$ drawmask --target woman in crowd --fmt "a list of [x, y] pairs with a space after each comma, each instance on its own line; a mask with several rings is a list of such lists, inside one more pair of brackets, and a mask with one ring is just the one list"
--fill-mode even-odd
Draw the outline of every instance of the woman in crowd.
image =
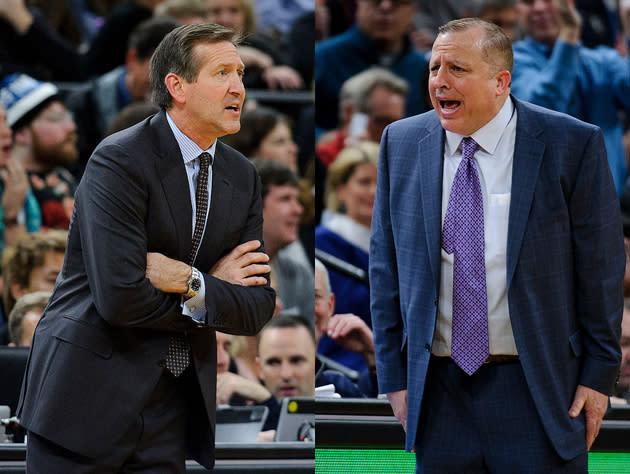
[[[367, 272], [371, 221], [375, 194], [379, 145], [372, 142], [361, 142], [355, 146], [344, 148], [328, 170], [325, 195], [327, 212], [315, 232], [315, 247]], [[331, 289], [336, 296], [336, 314], [353, 313], [359, 316], [371, 327], [368, 286], [331, 269], [330, 278]], [[366, 363], [361, 356], [344, 350], [324, 335], [319, 345], [319, 352], [357, 370], [362, 370]]]

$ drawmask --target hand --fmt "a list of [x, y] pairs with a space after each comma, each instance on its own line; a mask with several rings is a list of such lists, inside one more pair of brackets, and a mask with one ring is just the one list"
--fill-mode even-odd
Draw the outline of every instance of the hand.
[[270, 272], [270, 267], [267, 263], [270, 259], [264, 252], [253, 252], [260, 247], [260, 241], [254, 240], [241, 244], [219, 260], [210, 270], [210, 274], [215, 277], [230, 283], [245, 286], [258, 286], [267, 284], [267, 279], [261, 275], [265, 274]]
[[586, 386], [580, 385], [577, 388], [574, 399], [569, 411], [569, 415], [573, 418], [577, 417], [583, 409], [584, 410], [586, 422], [586, 437], [587, 449], [590, 449], [594, 441], [597, 436], [605, 413], [608, 405], [608, 396]]
[[263, 69], [273, 66], [273, 59], [268, 55], [260, 50], [253, 47], [247, 46], [239, 46], [238, 51], [241, 58], [246, 67], [249, 67]]
[[271, 393], [261, 384], [236, 374], [229, 372], [217, 373], [216, 404], [229, 404], [229, 401], [235, 393], [246, 399], [259, 403], [263, 403], [271, 397]]
[[33, 21], [33, 16], [27, 8], [24, 0], [0, 0], [0, 16], [11, 24], [18, 34], [23, 34], [29, 29]]
[[1, 208], [2, 206], [2, 215], [6, 218], [12, 218], [18, 215], [23, 206], [29, 187], [29, 182], [27, 174], [20, 162], [14, 159], [9, 159], [6, 168], [0, 169], [0, 176], [4, 183], [5, 188], [2, 197]]
[[371, 330], [361, 318], [353, 314], [338, 314], [329, 319], [327, 332], [328, 336], [345, 349], [354, 352], [361, 353], [366, 359], [369, 365], [374, 366], [374, 353], [373, 334]]
[[155, 288], [164, 292], [184, 294], [188, 289], [188, 281], [191, 275], [191, 267], [183, 262], [172, 259], [160, 253], [151, 252], [147, 254], [147, 261], [146, 276]]
[[571, 44], [577, 44], [581, 35], [582, 23], [582, 19], [578, 11], [575, 6], [573, 1], [569, 0], [554, 0], [555, 7], [555, 17], [560, 29], [558, 37], [565, 42]]
[[401, 423], [406, 433], [407, 415], [407, 389], [395, 392], [391, 392], [387, 393], [387, 397], [392, 408], [394, 415]]
[[275, 438], [276, 432], [276, 430], [268, 430], [266, 431], [260, 431], [257, 435], [256, 443], [257, 442], [273, 442]]
[[303, 82], [301, 76], [295, 70], [288, 66], [273, 66], [264, 70], [263, 74], [263, 78], [271, 90], [284, 89], [298, 89], [303, 87]]

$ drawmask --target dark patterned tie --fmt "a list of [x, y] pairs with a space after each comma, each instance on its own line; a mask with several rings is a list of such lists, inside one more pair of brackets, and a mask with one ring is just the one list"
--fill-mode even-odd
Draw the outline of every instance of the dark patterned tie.
[[446, 252], [454, 254], [453, 273], [452, 347], [451, 358], [470, 376], [482, 365], [489, 355], [486, 280], [484, 253], [484, 227], [483, 200], [479, 178], [473, 157], [479, 146], [471, 137], [465, 137], [462, 142], [462, 160], [456, 172], [450, 195], [444, 222], [442, 238], [442, 246]]
[[[192, 241], [191, 251], [188, 258], [188, 264], [193, 265], [198, 250], [205, 225], [208, 205], [208, 190], [207, 186], [209, 171], [209, 166], [211, 162], [211, 154], [204, 152], [199, 156], [200, 162], [200, 169], [197, 177], [196, 194], [195, 226]], [[188, 366], [190, 362], [190, 347], [188, 342], [184, 335], [173, 335], [170, 342], [166, 359], [166, 368], [177, 378]]]

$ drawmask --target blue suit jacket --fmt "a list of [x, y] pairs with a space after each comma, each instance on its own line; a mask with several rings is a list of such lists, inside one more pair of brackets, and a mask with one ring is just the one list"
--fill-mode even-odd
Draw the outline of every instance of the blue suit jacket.
[[[625, 261], [619, 205], [608, 167], [601, 130], [570, 117], [513, 99], [518, 112], [507, 242], [507, 285], [510, 316], [516, 344], [529, 389], [549, 438], [560, 456], [568, 460], [584, 449], [584, 417], [570, 419], [568, 412], [578, 383], [608, 394], [613, 390], [620, 360], [620, 324], [623, 304], [622, 283]], [[413, 448], [436, 320], [440, 275], [441, 214], [444, 132], [434, 111], [392, 123], [383, 134], [372, 228], [370, 259], [371, 304], [380, 393], [408, 389], [406, 450]]]

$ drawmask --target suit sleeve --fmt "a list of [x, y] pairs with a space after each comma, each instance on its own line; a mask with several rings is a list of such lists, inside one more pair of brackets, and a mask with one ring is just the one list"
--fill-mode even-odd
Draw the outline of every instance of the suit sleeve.
[[[230, 283], [204, 273], [206, 292], [207, 324], [215, 329], [226, 333], [244, 335], [255, 335], [272, 316], [275, 305], [275, 292], [269, 285], [269, 279], [267, 274], [268, 283], [263, 286], [247, 287]], [[252, 188], [251, 198], [247, 222], [240, 239], [239, 244], [252, 240], [263, 242], [262, 235], [262, 227], [263, 223], [262, 210], [261, 183], [257, 173], [252, 165], [253, 180], [255, 184]], [[265, 252], [264, 243], [257, 251]]]
[[584, 355], [580, 379], [580, 383], [605, 394], [612, 394], [621, 357], [620, 344], [621, 320], [623, 308], [623, 291], [622, 284], [625, 267], [625, 254], [619, 204], [607, 162], [605, 147], [601, 131], [593, 132], [587, 144], [577, 176], [576, 184], [570, 199], [570, 206], [576, 282], [576, 306], [579, 320], [583, 333]]
[[377, 187], [371, 229], [369, 271], [372, 324], [374, 335], [378, 385], [380, 394], [406, 389], [407, 384], [407, 370], [406, 351], [402, 350], [406, 339], [400, 306], [396, 253], [390, 209], [390, 184], [388, 145], [389, 129], [385, 129], [382, 140], [378, 169]]
[[80, 229], [82, 253], [91, 293], [98, 312], [108, 323], [115, 326], [140, 327], [183, 331], [193, 326], [192, 321], [182, 317], [179, 295], [164, 293], [154, 288], [146, 277], [147, 234], [145, 222], [149, 194], [141, 168], [136, 160], [117, 145], [100, 146], [92, 156], [78, 190], [75, 205], [76, 215], [72, 225], [78, 225]]

